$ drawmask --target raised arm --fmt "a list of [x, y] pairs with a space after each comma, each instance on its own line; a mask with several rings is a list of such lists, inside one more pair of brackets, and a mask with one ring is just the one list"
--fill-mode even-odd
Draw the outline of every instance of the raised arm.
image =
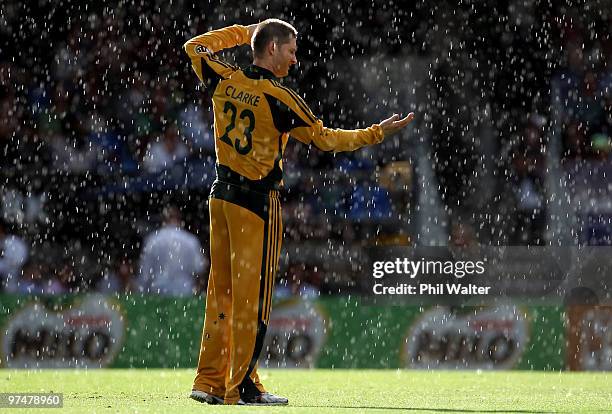
[[211, 31], [193, 38], [186, 42], [183, 47], [191, 60], [193, 69], [200, 80], [208, 86], [217, 84], [220, 79], [227, 78], [236, 68], [218, 58], [215, 53], [224, 49], [250, 44], [250, 41], [254, 26], [248, 26], [235, 25], [224, 28]]

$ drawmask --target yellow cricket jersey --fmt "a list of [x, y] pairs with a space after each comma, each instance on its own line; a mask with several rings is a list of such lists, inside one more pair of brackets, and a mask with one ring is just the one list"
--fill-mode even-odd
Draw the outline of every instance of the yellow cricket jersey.
[[264, 191], [278, 187], [282, 180], [282, 154], [290, 135], [306, 144], [311, 144], [323, 151], [351, 151], [383, 140], [382, 128], [376, 124], [366, 129], [348, 130], [327, 128], [313, 113], [297, 93], [279, 83], [271, 71], [254, 65], [241, 69], [219, 59], [215, 53], [223, 49], [251, 44], [247, 27], [235, 25], [196, 36], [185, 43], [184, 48], [191, 60], [193, 69], [201, 81], [211, 90], [214, 115], [214, 130], [218, 178], [227, 181], [246, 181]]

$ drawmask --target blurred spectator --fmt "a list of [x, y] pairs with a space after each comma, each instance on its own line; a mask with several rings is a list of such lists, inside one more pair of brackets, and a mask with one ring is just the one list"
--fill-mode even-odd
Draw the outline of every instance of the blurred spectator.
[[319, 298], [320, 294], [321, 280], [321, 276], [317, 266], [315, 265], [300, 263], [295, 263], [290, 265], [286, 273], [286, 277], [281, 280], [275, 288], [274, 296], [278, 299], [285, 299], [293, 297], [299, 297], [305, 300], [311, 300]]
[[24, 266], [20, 277], [15, 286], [10, 288], [9, 292], [31, 295], [41, 295], [46, 293], [44, 276], [44, 272], [41, 264], [34, 261], [28, 261]]
[[566, 62], [554, 77], [553, 82], [557, 85], [561, 102], [561, 118], [563, 122], [563, 128], [564, 160], [574, 160], [589, 159], [603, 161], [608, 159], [610, 143], [612, 133], [611, 86], [612, 73], [611, 69], [612, 42], [585, 41], [582, 28], [571, 27], [567, 32], [564, 47], [566, 54]]
[[573, 120], [568, 124], [563, 133], [563, 141], [565, 149], [564, 154], [564, 159], [579, 160], [585, 158], [590, 154], [585, 135], [584, 130], [578, 121]]
[[87, 140], [86, 133], [79, 128], [75, 128], [69, 135], [64, 135], [62, 131], [53, 133], [48, 136], [48, 140], [52, 155], [52, 167], [56, 170], [76, 174], [81, 174], [86, 173], [94, 167], [97, 155]]
[[350, 197], [350, 205], [348, 213], [348, 217], [353, 220], [373, 220], [392, 219], [391, 202], [388, 192], [376, 184], [371, 184], [360, 180], [356, 184]]
[[17, 282], [22, 269], [28, 257], [29, 249], [25, 241], [20, 237], [14, 234], [8, 233], [7, 224], [0, 218], [0, 290], [15, 291]]
[[201, 277], [206, 265], [207, 260], [204, 256], [199, 240], [192, 234], [182, 228], [182, 222], [179, 210], [171, 205], [164, 210], [164, 223], [161, 229], [155, 231], [144, 240], [140, 263], [139, 288], [140, 292], [174, 296], [186, 296], [194, 294], [197, 284], [197, 279]]
[[453, 247], [465, 248], [473, 246], [478, 242], [475, 232], [474, 227], [470, 224], [463, 221], [453, 221], [451, 228], [450, 237], [450, 241], [449, 245]]
[[129, 258], [124, 256], [114, 264], [114, 268], [106, 270], [96, 285], [96, 291], [103, 293], [131, 293], [134, 289], [134, 263]]
[[181, 125], [180, 132], [186, 139], [195, 153], [206, 155], [213, 155], [215, 152], [215, 143], [211, 125], [205, 117], [206, 111], [193, 104], [189, 104], [179, 115]]
[[23, 267], [20, 277], [16, 284], [10, 288], [9, 292], [30, 295], [54, 295], [67, 293], [68, 289], [54, 275], [49, 269], [47, 265], [40, 261], [30, 258]]
[[57, 295], [61, 294], [70, 293], [69, 287], [64, 284], [58, 277], [54, 272], [49, 271], [48, 267], [45, 266], [40, 269], [44, 269], [44, 274], [48, 277], [44, 282], [44, 294], [53, 295]]
[[339, 168], [351, 176], [356, 178], [356, 182], [352, 187], [348, 202], [346, 214], [348, 218], [355, 221], [383, 219], [389, 219], [391, 216], [391, 201], [388, 192], [382, 188], [375, 182], [371, 182], [370, 178], [373, 174], [373, 167], [370, 160], [355, 160], [346, 158], [339, 162]]
[[85, 284], [87, 283], [86, 279], [79, 276], [70, 258], [66, 257], [55, 267], [55, 277], [61, 286], [63, 291], [73, 293], [78, 293], [86, 288]]
[[147, 153], [143, 161], [144, 167], [147, 172], [156, 173], [164, 170], [182, 162], [188, 157], [188, 148], [181, 140], [177, 126], [168, 126], [164, 133], [161, 142], [156, 142], [151, 144]]
[[544, 188], [545, 170], [544, 141], [543, 128], [545, 124], [545, 119], [537, 115], [531, 115], [522, 135], [518, 137], [518, 144], [512, 156], [512, 164], [513, 172], [512, 184], [516, 201], [516, 214], [515, 227], [511, 236], [511, 243], [522, 245], [540, 245], [544, 243], [543, 237], [546, 223], [545, 208], [546, 197]]
[[137, 172], [137, 165], [124, 142], [114, 129], [103, 116], [95, 112], [89, 114], [88, 125], [88, 142], [93, 151], [96, 155], [95, 168], [98, 174], [106, 176]]

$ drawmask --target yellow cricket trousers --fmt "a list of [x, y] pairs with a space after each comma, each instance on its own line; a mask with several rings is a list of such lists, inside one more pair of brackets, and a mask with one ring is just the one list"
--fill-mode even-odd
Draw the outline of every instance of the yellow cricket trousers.
[[258, 378], [256, 366], [262, 347], [270, 316], [273, 288], [282, 242], [282, 225], [279, 192], [273, 189], [266, 193], [253, 191], [245, 187], [216, 180], [209, 200], [210, 222], [210, 257], [211, 263], [206, 300], [205, 318], [198, 366], [193, 388], [223, 398], [226, 404], [235, 404], [240, 397], [250, 398], [265, 390]]

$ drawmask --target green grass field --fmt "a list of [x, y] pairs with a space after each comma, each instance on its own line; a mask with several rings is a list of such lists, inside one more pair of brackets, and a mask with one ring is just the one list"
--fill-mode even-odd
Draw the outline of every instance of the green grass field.
[[369, 370], [261, 370], [262, 381], [271, 391], [289, 397], [289, 407], [258, 407], [212, 406], [201, 404], [187, 398], [193, 375], [193, 370], [144, 369], [136, 370], [107, 369], [103, 370], [48, 370], [42, 371], [0, 370], [0, 392], [55, 392], [64, 394], [64, 407], [60, 409], [0, 409], [0, 413], [8, 412], [115, 413], [231, 413], [334, 413], [461, 412], [465, 413], [494, 412], [530, 413], [553, 412], [575, 413], [580, 412], [612, 412], [612, 373], [570, 373], [445, 371]]

